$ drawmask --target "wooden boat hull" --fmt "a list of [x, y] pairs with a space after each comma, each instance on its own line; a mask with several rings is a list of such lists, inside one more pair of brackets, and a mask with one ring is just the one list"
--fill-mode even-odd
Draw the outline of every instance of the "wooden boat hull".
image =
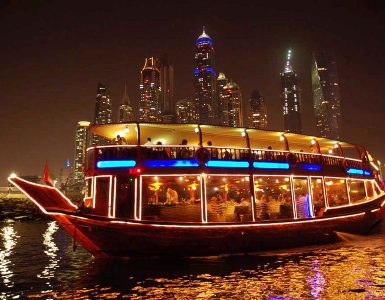
[[296, 222], [234, 225], [207, 225], [199, 226], [146, 224], [140, 223], [106, 221], [69, 215], [58, 215], [54, 216], [57, 221], [90, 252], [97, 257], [165, 256], [200, 256], [233, 253], [242, 253], [315, 244], [321, 244], [338, 240], [337, 232], [357, 233], [366, 234], [382, 220], [382, 213], [380, 209], [375, 212], [365, 212], [339, 218], [329, 218]]

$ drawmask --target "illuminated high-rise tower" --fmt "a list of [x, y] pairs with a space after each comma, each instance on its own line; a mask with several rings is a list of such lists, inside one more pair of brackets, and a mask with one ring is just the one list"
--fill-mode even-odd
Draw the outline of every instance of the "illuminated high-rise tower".
[[73, 179], [75, 184], [82, 184], [84, 178], [83, 171], [83, 165], [85, 164], [86, 156], [86, 151], [88, 143], [88, 129], [91, 123], [87, 121], [79, 121], [77, 127], [75, 137], [75, 145], [74, 168], [74, 175]]
[[[94, 124], [98, 125], [112, 123], [112, 106], [111, 101], [108, 90], [107, 90], [106, 86], [100, 83], [99, 83], [97, 87], [96, 103], [95, 107], [95, 111]], [[93, 145], [97, 145], [103, 143], [105, 143], [105, 139], [102, 138], [95, 135], [92, 138], [92, 143]]]
[[170, 62], [167, 55], [163, 55], [160, 60], [160, 85], [161, 89], [160, 100], [162, 115], [162, 121], [165, 123], [169, 123], [175, 121], [175, 113], [174, 90], [174, 70], [173, 66]]
[[139, 116], [139, 120], [145, 122], [157, 122], [161, 121], [161, 113], [160, 94], [161, 90], [160, 85], [160, 72], [157, 67], [155, 57], [145, 58], [145, 63], [143, 69], [141, 70], [140, 87], [140, 95]]
[[127, 89], [125, 85], [125, 89], [121, 104], [119, 105], [119, 109], [118, 122], [121, 123], [129, 122], [133, 120], [132, 109], [132, 108], [129, 97], [127, 93]]
[[100, 125], [101, 124], [105, 124], [112, 123], [112, 108], [111, 101], [108, 90], [107, 89], [103, 84], [99, 83], [97, 87], [97, 92], [95, 109], [95, 113], [94, 124]]
[[214, 52], [213, 41], [206, 33], [203, 27], [203, 31], [196, 41], [195, 64], [194, 76], [195, 98], [197, 103], [199, 119], [199, 124], [214, 124], [215, 117], [214, 113], [215, 107], [215, 83], [216, 75], [214, 69]]
[[224, 87], [227, 85], [228, 81], [224, 73], [219, 73], [217, 78], [216, 81], [216, 113], [217, 117], [214, 119], [218, 120], [215, 123], [219, 125], [223, 125], [227, 126], [229, 121], [228, 108], [227, 98], [225, 98], [224, 91]]
[[283, 103], [284, 131], [288, 132], [301, 133], [302, 131], [301, 114], [301, 107], [297, 76], [296, 72], [292, 69], [291, 61], [292, 51], [288, 49], [288, 53], [286, 63], [284, 70], [281, 74], [281, 96]]
[[221, 113], [227, 116], [227, 124], [224, 122], [220, 125], [225, 125], [235, 127], [239, 127], [243, 126], [242, 98], [241, 91], [238, 85], [234, 82], [230, 81], [223, 88], [223, 105]]
[[258, 90], [254, 90], [251, 95], [249, 99], [248, 116], [248, 125], [250, 128], [263, 129], [267, 129], [267, 110], [264, 99], [260, 94]]
[[312, 79], [313, 101], [316, 120], [316, 126], [320, 136], [332, 139], [339, 139], [340, 135], [339, 131], [340, 127], [340, 104], [339, 87], [336, 63], [330, 60], [322, 53], [318, 53], [313, 56], [312, 73]]

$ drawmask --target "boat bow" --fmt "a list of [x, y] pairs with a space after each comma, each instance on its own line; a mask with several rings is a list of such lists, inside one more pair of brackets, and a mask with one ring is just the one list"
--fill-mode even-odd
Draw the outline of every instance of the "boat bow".
[[48, 214], [53, 214], [62, 212], [71, 213], [75, 212], [79, 208], [69, 200], [64, 194], [60, 192], [57, 188], [45, 185], [30, 182], [18, 177], [9, 177], [8, 180], [21, 191], [40, 208], [43, 213]]

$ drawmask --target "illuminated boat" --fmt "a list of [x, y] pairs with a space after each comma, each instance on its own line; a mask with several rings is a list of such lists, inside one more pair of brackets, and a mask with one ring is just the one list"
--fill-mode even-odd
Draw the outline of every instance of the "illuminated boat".
[[385, 198], [376, 164], [364, 147], [344, 142], [297, 134], [241, 128], [186, 124], [166, 124], [129, 123], [91, 126], [92, 134], [101, 136], [100, 140], [114, 140], [119, 134], [126, 144], [100, 146], [87, 149], [85, 176], [87, 190], [82, 206], [78, 208], [56, 188], [32, 183], [17, 177], [10, 177], [9, 181], [25, 193], [45, 213], [51, 216], [72, 236], [95, 256], [102, 257], [178, 255], [187, 256], [239, 253], [334, 241], [337, 232], [367, 233], [381, 221]]

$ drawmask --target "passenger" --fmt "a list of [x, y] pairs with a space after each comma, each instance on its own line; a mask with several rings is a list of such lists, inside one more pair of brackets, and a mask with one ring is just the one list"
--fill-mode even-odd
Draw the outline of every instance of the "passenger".
[[[178, 154], [179, 158], [189, 158], [189, 149], [186, 147], [182, 147], [177, 150], [179, 150], [177, 154]], [[183, 146], [187, 146], [188, 142], [186, 139], [183, 139], [180, 145]]]
[[218, 222], [222, 222], [225, 221], [224, 217], [224, 212], [225, 206], [223, 202], [220, 198], [217, 197], [218, 194], [211, 197], [208, 209], [215, 217], [214, 216], [214, 220]]
[[147, 142], [143, 145], [147, 145], [145, 146], [149, 145], [153, 145], [152, 140], [149, 136], [147, 139]]
[[[218, 159], [218, 150], [216, 148], [212, 148], [208, 151], [210, 151], [210, 157], [214, 159]], [[207, 142], [207, 147], [212, 147], [212, 142], [210, 141]]]
[[170, 188], [167, 188], [166, 204], [177, 204], [178, 202], [178, 193], [174, 190]]
[[117, 135], [115, 140], [115, 144], [118, 145], [125, 145], [126, 143], [126, 142], [125, 138], [120, 136], [121, 135]]
[[270, 218], [273, 219], [277, 219], [280, 213], [280, 202], [276, 199], [275, 199], [271, 196], [269, 196], [268, 207], [268, 213]]
[[157, 147], [155, 148], [154, 146], [153, 150], [155, 150], [156, 155], [155, 155], [157, 159], [167, 159], [169, 157], [165, 149], [166, 148], [160, 147], [158, 147], [162, 145], [162, 142], [160, 141], [159, 140], [156, 144]]
[[297, 215], [298, 218], [305, 218], [309, 217], [309, 209], [307, 195], [303, 193], [296, 199]]
[[265, 219], [269, 219], [268, 210], [268, 199], [266, 195], [264, 194], [261, 198], [259, 205], [259, 208], [260, 212], [259, 213], [260, 219], [264, 220]]
[[268, 161], [273, 160], [273, 153], [271, 152], [272, 148], [272, 146], [268, 146], [267, 149], [269, 151], [265, 151], [265, 155], [264, 159]]
[[232, 159], [232, 155], [230, 151], [229, 150], [225, 150], [225, 152], [223, 154], [223, 159], [231, 160]]

